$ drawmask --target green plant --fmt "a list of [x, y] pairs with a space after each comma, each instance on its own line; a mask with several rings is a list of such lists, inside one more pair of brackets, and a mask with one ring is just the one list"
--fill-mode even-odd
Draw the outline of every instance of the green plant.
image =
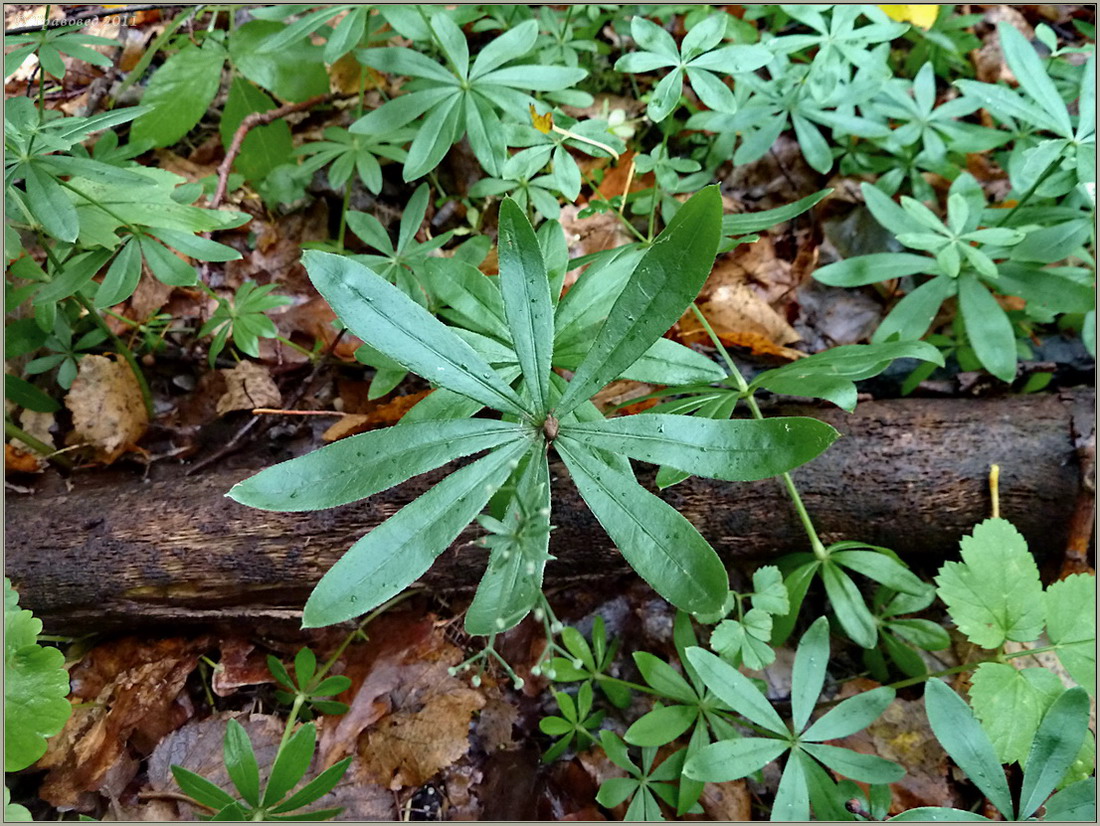
[[259, 286], [249, 280], [240, 286], [231, 300], [218, 298], [216, 307], [210, 318], [199, 331], [200, 338], [213, 334], [207, 359], [212, 367], [228, 341], [232, 341], [239, 350], [255, 358], [259, 356], [259, 338], [277, 338], [277, 331], [274, 323], [266, 314], [267, 310], [293, 303], [289, 297], [271, 294], [279, 286], [275, 283]]
[[[710, 647], [734, 666], [744, 664], [747, 668], [758, 670], [770, 665], [775, 659], [775, 651], [767, 644], [772, 632], [773, 616], [786, 614], [790, 612], [789, 596], [778, 567], [764, 566], [754, 571], [752, 579], [754, 591], [746, 594], [731, 592], [737, 619], [721, 619], [711, 633]], [[752, 609], [744, 610], [744, 601], [752, 598]]]
[[[455, 472], [356, 543], [319, 583], [306, 605], [302, 622], [312, 628], [361, 615], [418, 578], [511, 476], [530, 496], [549, 481], [546, 454], [551, 443], [563, 459], [585, 500], [635, 570], [673, 604], [690, 612], [720, 609], [727, 592], [725, 571], [713, 549], [684, 517], [635, 482], [626, 457], [690, 467], [696, 473], [729, 480], [763, 479], [817, 456], [835, 437], [835, 430], [809, 418], [722, 422], [658, 415], [605, 420], [586, 400], [638, 359], [683, 312], [709, 273], [720, 233], [720, 201], [716, 189], [708, 187], [687, 203], [641, 258], [568, 385], [551, 378], [555, 312], [543, 254], [534, 231], [513, 201], [501, 203], [500, 293], [523, 380], [517, 393], [469, 344], [370, 270], [344, 257], [307, 251], [305, 265], [318, 289], [353, 333], [398, 363], [458, 395], [503, 412], [504, 420], [463, 419], [410, 423], [357, 436], [262, 472], [236, 486], [229, 495], [243, 504], [273, 510], [315, 510], [358, 500], [458, 457], [488, 448], [489, 454]], [[507, 558], [493, 580], [521, 584], [540, 579], [546, 555], [539, 530], [537, 540]], [[524, 617], [515, 602], [507, 599], [508, 617], [499, 614], [490, 626], [500, 632]], [[549, 525], [550, 507], [539, 509], [538, 518]]]
[[[680, 777], [684, 757], [682, 751], [664, 759], [657, 767], [653, 765], [658, 753], [657, 747], [646, 747], [642, 749], [642, 763], [640, 767], [630, 758], [627, 747], [618, 736], [608, 730], [600, 731], [600, 742], [610, 760], [629, 774], [627, 778], [610, 778], [602, 784], [596, 799], [601, 805], [611, 808], [631, 799], [624, 817], [624, 821], [664, 821], [658, 799], [677, 809], [681, 789], [674, 781]], [[699, 813], [702, 809], [696, 804], [688, 810], [692, 813]]]
[[647, 108], [647, 116], [656, 123], [668, 117], [682, 100], [682, 86], [685, 76], [700, 99], [711, 109], [726, 110], [734, 105], [731, 92], [718, 75], [746, 75], [766, 64], [772, 55], [771, 51], [757, 44], [749, 45], [741, 44], [718, 47], [726, 32], [725, 15], [709, 15], [692, 28], [679, 46], [667, 31], [639, 15], [631, 18], [631, 35], [641, 50], [622, 56], [615, 65], [615, 71], [639, 73], [671, 67], [652, 92]]
[[755, 685], [732, 666], [702, 648], [688, 648], [687, 657], [705, 683], [724, 704], [746, 718], [762, 736], [726, 739], [704, 747], [684, 763], [684, 774], [696, 780], [720, 782], [745, 777], [790, 751], [772, 808], [772, 819], [802, 821], [809, 819], [811, 802], [817, 811], [831, 803], [820, 799], [818, 778], [824, 771], [821, 764], [847, 777], [866, 783], [888, 783], [898, 780], [904, 773], [900, 766], [876, 756], [861, 754], [823, 742], [851, 735], [873, 722], [894, 698], [894, 690], [884, 686], [844, 700], [811, 724], [810, 719], [824, 683], [829, 656], [828, 621], [823, 617], [814, 622], [799, 643], [793, 667], [791, 693], [791, 726], [787, 726]]
[[325, 714], [343, 714], [349, 709], [346, 704], [326, 698], [342, 693], [350, 687], [351, 679], [343, 675], [327, 676], [328, 666], [318, 672], [316, 657], [311, 648], [303, 647], [295, 657], [293, 678], [278, 659], [269, 654], [267, 661], [269, 669], [276, 680], [285, 690], [276, 691], [276, 699], [283, 703], [290, 703], [294, 710], [310, 708]]
[[[1045, 714], [1031, 741], [1020, 791], [1018, 808], [1014, 808], [1012, 794], [992, 744], [965, 701], [940, 680], [931, 679], [924, 690], [927, 717], [937, 738], [951, 757], [1007, 820], [1026, 820], [1030, 819], [1088, 821], [1095, 819], [1095, 778], [1081, 779], [1048, 798], [1070, 768], [1087, 733], [1089, 710], [1089, 697], [1082, 688], [1073, 688], [1060, 695]], [[987, 821], [992, 819], [968, 811], [947, 807], [922, 807], [906, 811], [890, 820], [897, 821]]]
[[4, 56], [4, 77], [12, 75], [31, 54], [37, 57], [42, 71], [60, 80], [66, 75], [63, 54], [103, 68], [108, 68], [113, 65], [110, 58], [88, 47], [93, 46], [118, 47], [117, 41], [102, 37], [84, 34], [64, 27], [44, 27], [38, 31], [25, 34], [4, 36], [4, 47], [15, 47]]
[[936, 579], [938, 593], [960, 631], [975, 645], [998, 652], [996, 660], [979, 663], [972, 677], [971, 701], [984, 730], [993, 743], [999, 763], [1024, 762], [1045, 714], [1066, 690], [1058, 676], [1044, 667], [1014, 668], [1001, 648], [1006, 641], [1034, 643], [1045, 630], [1047, 643], [1038, 650], [1054, 650], [1067, 673], [1092, 696], [1095, 692], [1095, 579], [1080, 573], [1042, 588], [1037, 567], [1022, 536], [1004, 519], [989, 519], [975, 527], [974, 534], [961, 540], [961, 561], [945, 563]]
[[249, 736], [240, 723], [232, 719], [228, 721], [224, 744], [223, 759], [231, 780], [240, 797], [236, 798], [202, 776], [176, 765], [171, 766], [173, 776], [182, 790], [199, 804], [209, 807], [214, 811], [213, 820], [268, 820], [273, 821], [329, 819], [339, 814], [341, 809], [325, 809], [302, 812], [297, 811], [327, 794], [342, 778], [352, 758], [346, 758], [325, 770], [295, 792], [291, 793], [305, 775], [313, 758], [316, 744], [316, 729], [313, 723], [306, 723], [292, 733], [292, 716], [266, 781], [262, 786], [259, 768]]
[[930, 620], [902, 616], [926, 609], [934, 601], [935, 593], [930, 588], [922, 595], [905, 594], [884, 586], [878, 586], [870, 606], [879, 634], [879, 647], [864, 650], [863, 656], [865, 664], [875, 679], [885, 682], [888, 676], [886, 657], [904, 674], [913, 677], [926, 675], [927, 668], [915, 648], [931, 651], [943, 650], [950, 646], [950, 637], [943, 627]]
[[406, 182], [421, 177], [437, 166], [448, 149], [465, 135], [484, 170], [495, 176], [506, 156], [502, 123], [498, 110], [522, 119], [535, 101], [523, 90], [556, 91], [569, 88], [587, 75], [586, 69], [518, 63], [531, 55], [537, 44], [538, 24], [533, 20], [522, 22], [484, 47], [472, 61], [464, 34], [446, 11], [437, 12], [430, 19], [432, 37], [449, 62], [449, 69], [410, 49], [389, 47], [360, 50], [357, 55], [363, 64], [380, 71], [416, 78], [409, 91], [356, 121], [350, 128], [351, 133], [388, 134], [429, 112], [409, 147], [403, 173]]
[[553, 715], [542, 718], [539, 723], [539, 729], [545, 734], [559, 738], [543, 756], [544, 762], [551, 762], [556, 759], [575, 743], [578, 750], [583, 750], [596, 742], [592, 733], [599, 728], [604, 716], [603, 711], [592, 712], [593, 696], [592, 683], [586, 681], [580, 685], [575, 699], [567, 693], [554, 691], [553, 695], [562, 716]]
[[[71, 715], [72, 708], [68, 701], [69, 681], [63, 653], [59, 649], [38, 644], [42, 623], [28, 610], [18, 608], [19, 596], [6, 576], [4, 582], [5, 646], [5, 715], [5, 772], [20, 771], [37, 761], [46, 751], [46, 739], [60, 732]], [[24, 807], [10, 803], [10, 794], [5, 786], [5, 820], [31, 821], [30, 813]]]
[[1008, 257], [1008, 249], [1026, 240], [1027, 233], [1002, 227], [981, 227], [986, 197], [973, 177], [965, 172], [957, 177], [949, 191], [946, 223], [913, 198], [902, 197], [900, 207], [870, 183], [861, 185], [867, 205], [878, 222], [896, 234], [898, 241], [912, 248], [934, 252], [935, 258], [907, 253], [878, 253], [846, 259], [815, 270], [814, 278], [828, 285], [853, 287], [922, 273], [934, 276], [900, 300], [876, 330], [873, 340], [881, 343], [895, 336], [908, 341], [924, 336], [944, 300], [957, 295], [964, 329], [978, 359], [993, 375], [1010, 382], [1016, 375], [1016, 337], [1009, 316], [989, 291], [1000, 287], [998, 267], [994, 260]]

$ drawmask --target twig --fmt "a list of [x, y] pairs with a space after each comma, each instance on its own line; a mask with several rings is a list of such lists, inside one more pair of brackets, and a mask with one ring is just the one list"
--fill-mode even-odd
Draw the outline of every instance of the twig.
[[136, 794], [139, 800], [156, 800], [160, 799], [181, 802], [212, 812], [217, 810], [213, 807], [198, 801], [184, 794], [170, 791], [140, 791]]
[[66, 457], [58, 454], [61, 453], [51, 446], [32, 436], [12, 422], [5, 420], [5, 434], [7, 438], [17, 440], [46, 459], [66, 469], [72, 469], [72, 462]]
[[240, 152], [243, 141], [252, 128], [268, 124], [289, 114], [307, 109], [332, 99], [334, 95], [326, 94], [313, 97], [305, 101], [287, 104], [265, 112], [255, 112], [245, 117], [235, 132], [230, 146], [222, 163], [218, 169], [218, 184], [209, 208], [217, 209], [225, 197], [230, 170], [235, 159]]
[[320, 411], [266, 408], [255, 408], [251, 411], [254, 415], [267, 414], [303, 416], [332, 416], [343, 417], [351, 414], [339, 411], [332, 411], [324, 410]]
[[37, 32], [48, 28], [69, 27], [80, 23], [80, 22], [114, 16], [124, 16], [135, 12], [168, 9], [184, 7], [188, 4], [148, 4], [119, 8], [108, 8], [56, 21], [47, 20], [40, 24], [36, 24], [5, 30], [4, 35], [16, 35]]

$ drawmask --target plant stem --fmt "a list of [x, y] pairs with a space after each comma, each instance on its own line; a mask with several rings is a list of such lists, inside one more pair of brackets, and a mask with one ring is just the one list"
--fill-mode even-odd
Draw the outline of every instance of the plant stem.
[[[763, 415], [743, 376], [707, 319], [694, 301], [691, 306], [696, 317], [722, 356], [730, 373], [752, 414], [754, 419], [763, 420]], [[808, 537], [815, 558], [822, 561], [828, 557], [828, 552], [818, 536], [814, 525], [789, 472], [783, 472], [780, 476]]]
[[314, 684], [319, 683], [338, 660], [352, 640], [358, 635], [363, 632], [364, 628], [380, 615], [401, 602], [416, 594], [415, 590], [409, 589], [385, 602], [370, 613], [359, 622], [355, 630], [347, 635], [331, 656], [314, 676]]
[[1000, 227], [1005, 225], [1027, 201], [1031, 199], [1041, 184], [1054, 172], [1058, 165], [1058, 160], [1054, 159], [1039, 175], [1031, 186], [1011, 209], [995, 226]]
[[37, 439], [10, 421], [5, 420], [5, 436], [10, 439], [17, 439], [45, 458], [67, 469], [72, 469], [72, 463], [68, 458], [60, 455], [56, 449]]
[[340, 220], [337, 239], [337, 243], [340, 250], [343, 251], [346, 231], [346, 218], [350, 202], [352, 186], [350, 177], [345, 186], [345, 190], [341, 208]]
[[141, 393], [146, 411], [151, 421], [155, 416], [155, 411], [151, 391], [131, 348], [114, 333], [88, 298], [79, 291], [73, 295], [92, 319], [106, 334], [118, 352], [128, 363], [134, 375]]
[[[589, 186], [593, 194], [597, 196], [597, 199], [607, 205], [610, 209], [611, 213], [617, 217], [626, 229], [630, 231], [640, 242], [647, 243], [648, 239], [637, 230], [624, 215], [613, 207], [609, 200], [605, 198], [587, 172], [582, 170], [582, 175]], [[625, 205], [625, 196], [623, 202]]]

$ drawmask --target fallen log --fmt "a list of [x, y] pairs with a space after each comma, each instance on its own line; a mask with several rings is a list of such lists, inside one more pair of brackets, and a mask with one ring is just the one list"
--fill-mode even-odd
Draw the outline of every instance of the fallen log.
[[[290, 454], [267, 446], [263, 454], [232, 458], [196, 477], [184, 476], [185, 465], [155, 464], [146, 480], [130, 470], [89, 471], [46, 485], [34, 495], [8, 495], [6, 513], [6, 572], [22, 593], [21, 604], [35, 611], [50, 630], [67, 632], [185, 623], [295, 621], [313, 585], [353, 542], [445, 475], [446, 469], [427, 474], [358, 504], [311, 514], [264, 513], [243, 506], [223, 496], [234, 483]], [[824, 541], [855, 539], [892, 548], [916, 566], [932, 567], [957, 552], [959, 538], [989, 514], [988, 472], [992, 462], [1000, 465], [1000, 513], [1015, 523], [1038, 555], [1064, 553], [1081, 480], [1074, 440], [1094, 424], [1095, 391], [1079, 390], [1062, 394], [984, 399], [915, 399], [863, 403], [850, 415], [834, 408], [788, 405], [772, 407], [771, 415], [811, 415], [833, 424], [844, 435], [827, 452], [793, 474]], [[693, 522], [727, 562], [766, 560], [808, 548], [799, 520], [777, 480], [740, 484], [692, 478], [660, 494]], [[555, 499], [551, 550], [559, 559], [547, 567], [547, 583], [571, 582], [621, 574], [627, 567], [574, 490], [561, 463], [551, 463]], [[476, 586], [486, 554], [472, 545], [480, 529], [468, 528], [421, 581], [436, 593]], [[639, 480], [651, 486], [653, 468], [639, 465]]]

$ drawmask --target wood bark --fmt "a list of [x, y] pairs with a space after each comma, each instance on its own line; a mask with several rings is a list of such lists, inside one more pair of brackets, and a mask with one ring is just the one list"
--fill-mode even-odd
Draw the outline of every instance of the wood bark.
[[[29, 607], [55, 632], [173, 624], [295, 622], [312, 586], [354, 541], [444, 476], [446, 467], [360, 503], [311, 514], [266, 513], [241, 506], [223, 495], [234, 483], [292, 454], [276, 446], [256, 455], [233, 457], [195, 477], [185, 476], [186, 465], [154, 464], [148, 478], [127, 470], [90, 471], [45, 483], [35, 495], [8, 495], [6, 511], [6, 570]], [[833, 424], [843, 436], [821, 456], [792, 473], [824, 542], [852, 538], [892, 548], [916, 567], [932, 570], [945, 558], [956, 557], [959, 538], [990, 513], [989, 465], [1000, 464], [1000, 513], [1015, 523], [1038, 556], [1063, 554], [1082, 481], [1075, 445], [1094, 424], [1094, 390], [1051, 395], [979, 399], [915, 399], [861, 403], [854, 415], [832, 408], [790, 405], [772, 407], [770, 415], [811, 415]], [[803, 529], [778, 480], [732, 483], [692, 478], [660, 495], [689, 518], [729, 564], [773, 560], [786, 553], [809, 550]], [[607, 587], [628, 568], [578, 496], [561, 463], [551, 463], [555, 500], [548, 584], [606, 579]], [[477, 527], [467, 529], [420, 582], [436, 593], [475, 587], [483, 569], [486, 553], [472, 545]], [[653, 467], [638, 465], [638, 479], [652, 489]]]

